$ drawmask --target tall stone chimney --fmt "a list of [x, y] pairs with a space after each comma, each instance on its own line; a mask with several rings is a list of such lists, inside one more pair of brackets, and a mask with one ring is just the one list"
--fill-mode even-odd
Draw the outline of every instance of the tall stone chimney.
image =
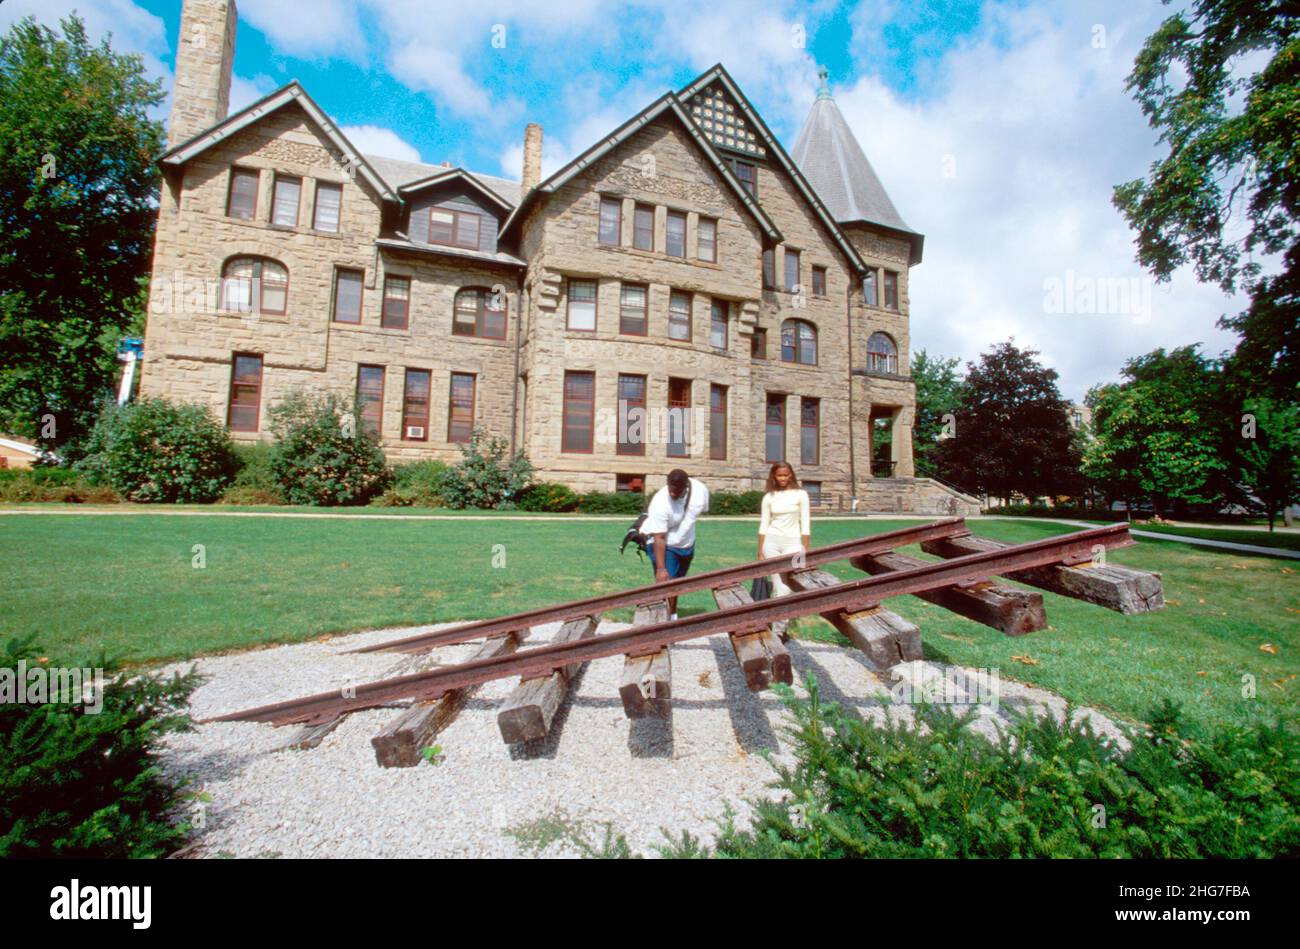
[[542, 152], [542, 127], [536, 123], [530, 123], [526, 126], [524, 142], [521, 193], [525, 195], [540, 183]]
[[175, 66], [175, 78], [168, 136], [169, 147], [174, 147], [226, 118], [228, 110], [237, 22], [236, 0], [184, 0]]

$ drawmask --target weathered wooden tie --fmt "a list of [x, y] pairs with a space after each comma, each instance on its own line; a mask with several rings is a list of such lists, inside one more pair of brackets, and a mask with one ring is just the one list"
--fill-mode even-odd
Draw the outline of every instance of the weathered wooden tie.
[[[883, 669], [905, 662], [922, 658], [921, 635], [918, 627], [889, 610], [878, 606], [862, 610], [837, 610], [820, 614], [863, 652], [876, 668]], [[806, 591], [831, 588], [840, 585], [841, 581], [830, 573], [819, 570], [794, 571], [790, 576], [790, 585], [797, 590]]]
[[[479, 686], [473, 685], [450, 691], [432, 702], [417, 705], [404, 712], [371, 739], [377, 763], [384, 767], [414, 767], [422, 761], [422, 753], [436, 734], [445, 728], [455, 719]], [[487, 640], [471, 659], [479, 659], [512, 653], [519, 647], [519, 638], [512, 634]]]
[[[1004, 573], [1005, 577], [1058, 594], [1096, 604], [1124, 614], [1133, 614], [1158, 610], [1165, 606], [1161, 574], [1117, 565], [1084, 565], [1074, 566], [1051, 566]], [[978, 553], [1004, 549], [1013, 545], [983, 537], [967, 535], [921, 542], [922, 551], [948, 559]]]
[[[629, 719], [656, 717], [667, 720], [671, 714], [671, 662], [669, 647], [665, 646], [652, 655], [630, 655], [625, 657], [624, 669], [619, 691], [625, 713]], [[667, 601], [639, 606], [635, 611], [633, 626], [645, 626], [666, 622], [669, 616]]]
[[[793, 680], [792, 664], [789, 653], [777, 634], [767, 628], [757, 632], [744, 634], [729, 633], [729, 640], [750, 691], [757, 692], [768, 688], [773, 681], [791, 684]], [[753, 600], [749, 592], [739, 585], [729, 585], [712, 590], [715, 602], [719, 609], [727, 609], [752, 604]]]
[[[503, 740], [511, 744], [545, 737], [569, 687], [570, 682], [586, 663], [576, 662], [559, 668], [547, 675], [535, 678], [523, 679], [500, 707], [498, 714], [498, 724]], [[575, 642], [593, 637], [599, 622], [599, 616], [588, 616], [565, 622], [553, 640], [553, 644]]]
[[[1046, 628], [1047, 620], [1041, 594], [1017, 589], [985, 580], [918, 592], [920, 598], [1012, 636], [1018, 636]], [[855, 567], [873, 575], [898, 572], [924, 566], [929, 562], [907, 555], [894, 553], [881, 555], [855, 557], [850, 560]]]

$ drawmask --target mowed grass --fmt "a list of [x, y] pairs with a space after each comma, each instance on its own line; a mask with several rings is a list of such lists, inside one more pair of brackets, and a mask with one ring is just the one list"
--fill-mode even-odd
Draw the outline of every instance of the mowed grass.
[[[464, 522], [136, 515], [122, 517], [37, 515], [0, 517], [0, 632], [36, 635], [43, 652], [66, 662], [92, 659], [101, 651], [129, 662], [148, 663], [358, 630], [493, 616], [644, 584], [650, 568], [632, 552], [617, 554], [622, 522], [572, 520]], [[1169, 542], [1144, 542], [1109, 555], [1114, 562], [1162, 572], [1169, 606], [1159, 613], [1126, 617], [1089, 604], [1044, 593], [1050, 628], [1015, 640], [912, 597], [894, 598], [887, 606], [920, 625], [928, 658], [990, 669], [1128, 718], [1142, 719], [1163, 696], [1182, 702], [1189, 717], [1206, 723], [1268, 718], [1296, 719], [1300, 644], [1300, 565], [1269, 557], [1243, 556]], [[744, 562], [755, 556], [755, 523], [714, 518], [700, 523], [695, 572]], [[997, 521], [971, 522], [975, 532], [1010, 542], [1028, 541], [1072, 530], [1056, 523]], [[917, 523], [828, 519], [814, 521], [814, 544], [824, 544]], [[838, 636], [822, 620], [800, 622], [800, 634], [822, 639]], [[709, 593], [684, 596], [682, 613], [714, 608]], [[206, 566], [195, 568], [195, 545], [202, 545]], [[846, 564], [833, 569], [844, 577], [859, 576]]]

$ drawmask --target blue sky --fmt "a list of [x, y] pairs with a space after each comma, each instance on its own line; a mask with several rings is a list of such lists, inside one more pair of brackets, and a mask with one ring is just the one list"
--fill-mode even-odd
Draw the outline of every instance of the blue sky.
[[[1143, 174], [1156, 154], [1153, 134], [1123, 86], [1136, 51], [1171, 9], [1154, 0], [863, 0], [859, 3], [728, 0], [622, 0], [430, 2], [426, 0], [241, 0], [231, 108], [239, 108], [296, 77], [363, 151], [518, 178], [524, 125], [533, 120], [544, 126], [543, 171], [549, 172], [602, 137], [652, 100], [721, 60], [787, 147], [792, 144], [817, 91], [817, 65], [827, 66], [836, 100], [906, 222], [926, 235], [925, 261], [910, 272], [911, 349], [970, 360], [1008, 336], [1041, 352], [1043, 361], [1058, 370], [1066, 397], [1079, 401], [1090, 384], [1117, 378], [1125, 358], [1198, 341], [1213, 355], [1234, 345], [1214, 321], [1242, 305], [1180, 273], [1168, 284], [1153, 285], [1133, 260], [1132, 233], [1110, 203], [1113, 186]], [[7, 0], [0, 5], [0, 28], [29, 13], [49, 24], [76, 7], [94, 37], [113, 31], [115, 47], [140, 53], [169, 89], [180, 20], [180, 0]]]

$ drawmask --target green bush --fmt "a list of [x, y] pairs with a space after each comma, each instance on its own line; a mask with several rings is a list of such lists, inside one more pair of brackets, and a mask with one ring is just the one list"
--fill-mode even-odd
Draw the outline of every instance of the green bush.
[[588, 514], [626, 514], [634, 516], [643, 512], [649, 500], [645, 494], [634, 492], [590, 492], [579, 496], [578, 511]]
[[118, 503], [121, 499], [115, 490], [109, 486], [90, 484], [80, 472], [64, 469], [35, 469], [0, 470], [0, 503], [40, 502], [95, 503]]
[[821, 701], [815, 678], [808, 676], [808, 700], [796, 699], [788, 686], [779, 688], [795, 719], [792, 767], [778, 767], [778, 786], [791, 794], [791, 801], [755, 801], [753, 827], [738, 830], [729, 816], [723, 823], [716, 853], [732, 857], [963, 857], [1256, 858], [1300, 856], [1300, 735], [1285, 725], [1232, 726], [1208, 738], [1184, 727], [1168, 702], [1154, 714], [1150, 733], [1131, 735], [1132, 747], [1123, 753], [1081, 723], [1066, 728], [1050, 717], [1026, 716], [996, 744], [963, 726], [968, 719], [943, 706], [919, 707], [916, 714], [926, 731], [898, 722], [883, 728]]
[[94, 482], [110, 485], [127, 500], [142, 503], [206, 503], [216, 499], [232, 479], [239, 465], [228, 432], [206, 406], [175, 404], [162, 399], [148, 399], [119, 406], [110, 404], [102, 412], [88, 436], [85, 456], [75, 466]]
[[521, 451], [510, 456], [507, 442], [502, 438], [488, 435], [482, 428], [476, 427], [473, 431], [470, 442], [464, 446], [462, 460], [439, 475], [437, 490], [448, 506], [454, 508], [513, 509], [520, 495], [528, 487], [534, 468]]
[[233, 482], [233, 487], [248, 488], [278, 493], [280, 489], [276, 479], [273, 464], [276, 453], [276, 446], [271, 442], [235, 443], [235, 452], [240, 465]]
[[318, 395], [299, 390], [290, 394], [270, 410], [270, 427], [277, 440], [271, 460], [276, 486], [289, 503], [328, 506], [364, 504], [388, 487], [390, 475], [377, 440], [360, 422], [360, 412], [333, 394]]
[[710, 494], [710, 514], [719, 515], [752, 515], [760, 513], [762, 500], [764, 495], [764, 491], [752, 491], [737, 493], [722, 491], [717, 491]]
[[269, 489], [240, 485], [235, 485], [225, 491], [220, 499], [220, 503], [229, 505], [248, 506], [282, 506], [286, 504], [285, 497], [276, 489]]
[[572, 512], [578, 507], [579, 499], [578, 495], [566, 485], [550, 482], [540, 482], [532, 485], [521, 494], [518, 501], [518, 508], [523, 511], [532, 512]]
[[[167, 733], [190, 730], [191, 722], [183, 710], [200, 680], [194, 672], [166, 679], [159, 676], [121, 673], [105, 681], [100, 712], [89, 712], [94, 705], [0, 702], [0, 859], [23, 857], [108, 858], [160, 857], [177, 849], [189, 831], [186, 822], [171, 823], [184, 798], [180, 787], [164, 775], [158, 763], [158, 740]], [[55, 665], [40, 661], [30, 639], [0, 646], [0, 668], [17, 669], [17, 661], [25, 659], [29, 667]]]
[[393, 487], [377, 501], [384, 506], [396, 506], [443, 507], [445, 503], [440, 491], [447, 468], [446, 462], [438, 460], [422, 460], [398, 464], [393, 467]]

